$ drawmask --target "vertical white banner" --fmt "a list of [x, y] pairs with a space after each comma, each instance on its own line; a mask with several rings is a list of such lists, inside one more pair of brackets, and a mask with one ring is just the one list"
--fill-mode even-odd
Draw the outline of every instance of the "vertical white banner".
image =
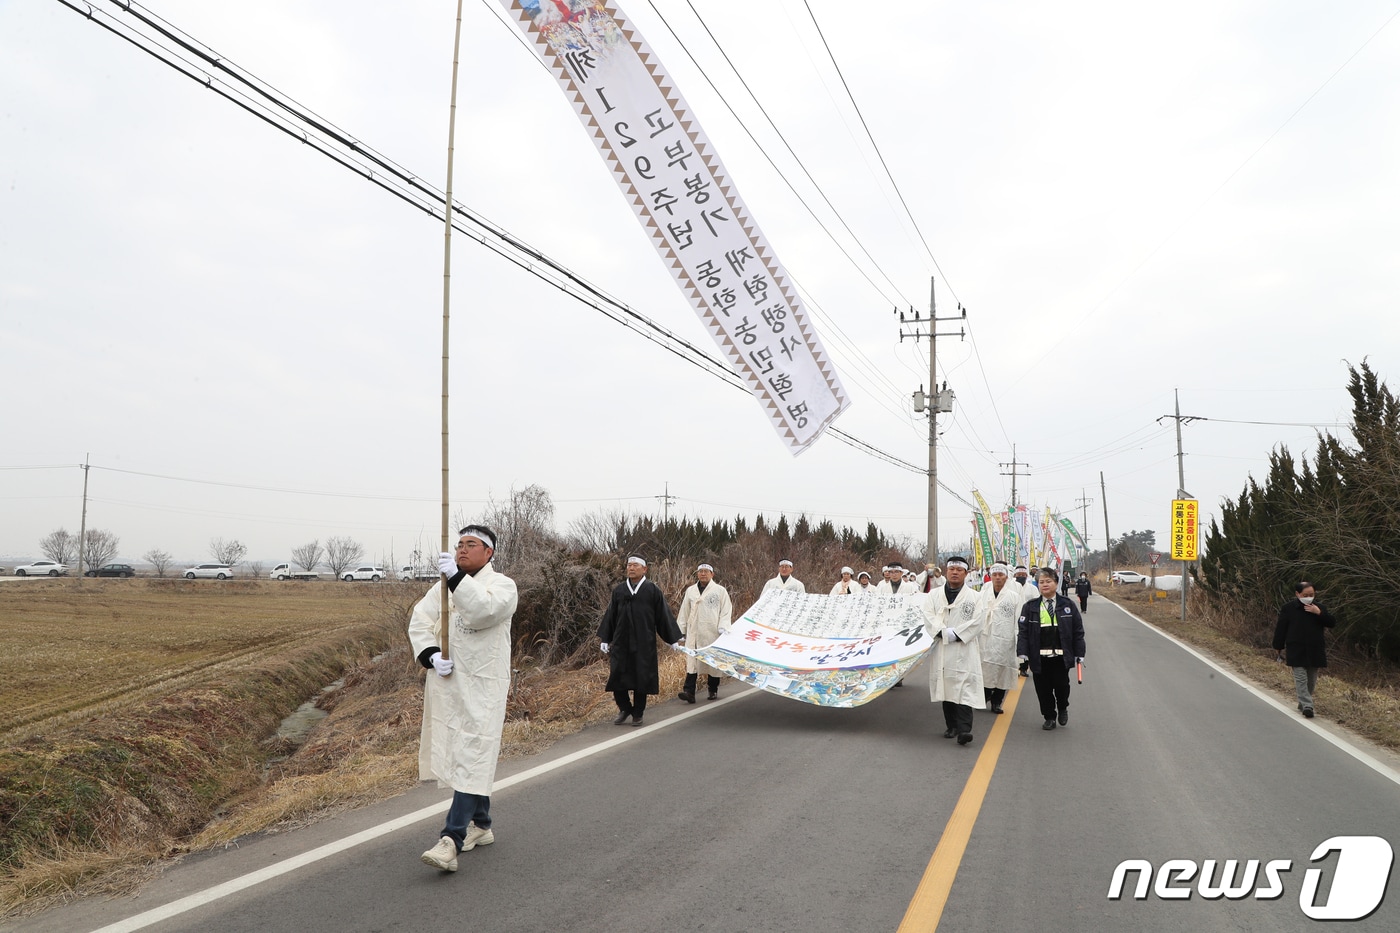
[[654, 53], [614, 3], [573, 0], [500, 0], [556, 78], [662, 258], [734, 370], [746, 382], [793, 455], [804, 450], [851, 404], [790, 280], [743, 203], [724, 166]]

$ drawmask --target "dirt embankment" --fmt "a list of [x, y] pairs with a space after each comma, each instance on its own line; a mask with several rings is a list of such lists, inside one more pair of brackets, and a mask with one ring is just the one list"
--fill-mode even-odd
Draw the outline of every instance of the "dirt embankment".
[[[172, 856], [220, 844], [247, 833], [299, 825], [335, 811], [392, 796], [416, 785], [423, 672], [410, 653], [404, 631], [409, 610], [425, 585], [156, 580], [37, 581], [0, 592], [0, 821], [0, 916], [36, 910], [81, 894], [130, 889]], [[607, 670], [595, 653], [543, 671], [518, 651], [502, 757], [528, 754], [590, 722], [612, 717], [611, 696], [602, 692]], [[312, 697], [327, 714], [302, 745], [276, 737], [283, 718]], [[673, 695], [685, 673], [679, 656], [664, 652], [662, 695]]]

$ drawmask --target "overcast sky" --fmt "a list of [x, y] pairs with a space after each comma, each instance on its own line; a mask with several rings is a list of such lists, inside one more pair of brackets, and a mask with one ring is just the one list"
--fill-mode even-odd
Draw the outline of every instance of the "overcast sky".
[[[894, 306], [926, 310], [936, 257], [940, 314], [965, 304], [973, 341], [939, 340], [938, 369], [958, 397], [954, 415], [940, 420], [939, 477], [966, 499], [977, 487], [996, 508], [1009, 501], [1014, 443], [1020, 500], [1080, 517], [1087, 496], [1090, 543], [1103, 546], [1103, 473], [1113, 534], [1152, 527], [1163, 544], [1177, 479], [1173, 389], [1185, 414], [1211, 418], [1184, 427], [1186, 485], [1209, 515], [1263, 468], [1273, 446], [1310, 451], [1317, 425], [1347, 422], [1346, 363], [1366, 359], [1394, 385], [1400, 378], [1396, 293], [1400, 235], [1400, 29], [1396, 2], [949, 3], [865, 5], [809, 0], [840, 74], [801, 0], [697, 0], [653, 5], [625, 0], [624, 9], [668, 68], [808, 305], [853, 402], [836, 426], [915, 465], [927, 463], [926, 424], [908, 398], [927, 378], [927, 344], [900, 343]], [[439, 523], [442, 225], [52, 0], [0, 1], [0, 483], [0, 556], [38, 556], [41, 536], [80, 523], [83, 457], [91, 456], [87, 525], [119, 534], [125, 560], [159, 547], [183, 559], [207, 558], [212, 536], [240, 538], [254, 559], [280, 560], [309, 539], [348, 534], [385, 559], [437, 539]], [[710, 518], [787, 511], [923, 539], [927, 480], [827, 438], [794, 459], [754, 401], [459, 235], [453, 249], [451, 483], [454, 513], [533, 482], [555, 496], [560, 531], [581, 513], [608, 508], [655, 511], [667, 483], [678, 512]], [[465, 3], [454, 196], [634, 308], [713, 352], [712, 345], [554, 81], [489, 0]], [[445, 179], [453, 4], [249, 0], [234, 5], [155, 0], [151, 11], [437, 186]], [[970, 511], [948, 493], [940, 497], [940, 542], [967, 540]], [[822, 190], [818, 194], [724, 60], [726, 54]]]

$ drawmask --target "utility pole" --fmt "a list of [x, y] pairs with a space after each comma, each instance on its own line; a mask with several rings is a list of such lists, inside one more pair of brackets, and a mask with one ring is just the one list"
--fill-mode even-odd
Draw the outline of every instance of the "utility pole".
[[663, 503], [663, 526], [669, 522], [669, 507], [671, 502], [674, 498], [669, 495], [669, 482], [667, 481], [664, 486], [664, 494], [660, 497], [654, 497], [661, 499]]
[[[929, 395], [925, 395], [922, 385], [913, 395], [915, 412], [922, 413], [926, 411], [929, 422], [928, 444], [929, 448], [927, 524], [926, 561], [937, 562], [937, 413], [951, 413], [955, 394], [947, 388], [946, 380], [941, 390], [937, 386], [936, 363], [936, 349], [937, 325], [939, 321], [966, 320], [966, 309], [958, 303], [959, 316], [937, 317], [933, 277], [930, 278], [930, 305], [927, 317], [921, 317], [910, 308], [908, 317], [896, 311], [900, 321], [900, 342], [907, 338], [920, 341], [926, 337], [929, 341]], [[965, 337], [965, 331], [961, 328], [956, 332], [947, 332], [941, 335]]]
[[1111, 535], [1109, 530], [1107, 500], [1106, 499], [1106, 490], [1103, 474], [1101, 470], [1100, 474], [1101, 488], [1101, 496], [1103, 504], [1105, 527], [1106, 548], [1108, 557], [1108, 567], [1110, 580], [1111, 582], [1113, 571], [1113, 561], [1111, 539]]
[[85, 462], [79, 465], [84, 474], [78, 553], [78, 563], [76, 580], [80, 587], [84, 572], [85, 548], [85, 531], [88, 483], [90, 454], [85, 454]]
[[[1008, 475], [1012, 477], [1011, 506], [1013, 510], [1018, 506], [1017, 496], [1017, 466], [1027, 467], [1031, 466], [1026, 463], [1017, 461], [1015, 450], [1015, 444], [1013, 444], [1013, 460], [1009, 463], [999, 463], [999, 467], [1011, 467], [1011, 473], [1002, 472], [1000, 475], [1004, 476]], [[1029, 477], [1031, 473], [1021, 474]]]
[[[1178, 468], [1178, 480], [1177, 499], [1187, 499], [1194, 498], [1185, 490], [1184, 477], [1184, 458], [1182, 442], [1182, 423], [1197, 420], [1202, 420], [1202, 416], [1184, 416], [1180, 415], [1179, 389], [1174, 389], [1175, 408], [1174, 414], [1161, 416], [1157, 419], [1158, 423], [1167, 418], [1173, 418], [1175, 422]], [[1187, 594], [1189, 581], [1188, 562], [1183, 561], [1181, 569], [1181, 619], [1185, 622], [1187, 607]]]
[[1086, 491], [1082, 486], [1081, 491], [1081, 497], [1075, 502], [1082, 509], [1082, 523], [1081, 532], [1085, 546], [1086, 551], [1085, 556], [1085, 563], [1087, 564], [1089, 545], [1089, 535], [1087, 523], [1087, 506], [1095, 500], [1085, 497]]

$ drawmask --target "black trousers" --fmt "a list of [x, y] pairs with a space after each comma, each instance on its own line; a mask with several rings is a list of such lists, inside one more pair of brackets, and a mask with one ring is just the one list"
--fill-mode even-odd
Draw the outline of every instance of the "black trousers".
[[645, 691], [641, 690], [630, 691], [633, 698], [629, 703], [629, 691], [624, 690], [620, 691], [614, 691], [613, 696], [620, 711], [638, 717], [642, 715], [646, 707], [647, 695]]
[[984, 688], [984, 695], [987, 702], [990, 706], [1000, 706], [1002, 703], [1006, 694], [1006, 690], [1002, 688]]
[[954, 703], [950, 701], [942, 701], [946, 727], [950, 729], [955, 729], [960, 734], [968, 734], [972, 732], [973, 713], [972, 706]]
[[[698, 673], [687, 673], [683, 688], [685, 692], [694, 693], [697, 687]], [[713, 675], [707, 675], [707, 686], [710, 692], [716, 692], [721, 682], [721, 678]]]
[[1034, 687], [1039, 701], [1042, 717], [1047, 720], [1056, 718], [1059, 712], [1067, 709], [1069, 700], [1070, 684], [1068, 669], [1064, 665], [1064, 657], [1041, 657], [1041, 671], [1033, 674]]

